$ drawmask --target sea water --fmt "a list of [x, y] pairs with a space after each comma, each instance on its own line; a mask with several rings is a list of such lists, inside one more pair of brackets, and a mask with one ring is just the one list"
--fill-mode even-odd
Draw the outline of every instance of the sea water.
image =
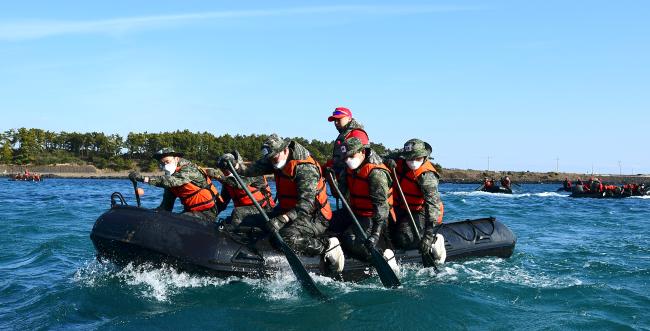
[[[0, 330], [38, 330], [110, 329], [121, 330], [163, 329], [255, 330], [266, 329], [297, 330], [318, 330], [545, 329], [650, 329], [650, 220], [650, 199], [637, 197], [622, 199], [574, 199], [556, 191], [558, 185], [522, 185], [511, 195], [475, 192], [476, 185], [442, 184], [440, 188], [445, 206], [445, 222], [492, 216], [506, 224], [519, 238], [512, 258], [480, 258], [447, 263], [439, 271], [404, 265], [399, 275], [403, 285], [397, 289], [384, 289], [376, 276], [359, 283], [343, 283], [314, 275], [317, 285], [331, 299], [324, 302], [314, 300], [302, 290], [289, 268], [271, 279], [221, 278], [192, 275], [167, 266], [128, 265], [124, 268], [97, 261], [89, 235], [96, 218], [110, 207], [110, 193], [121, 191], [129, 203], [135, 204], [132, 184], [127, 180], [46, 179], [42, 182], [14, 182], [2, 179], [0, 183]], [[140, 184], [147, 190], [142, 198], [143, 207], [154, 208], [160, 201], [162, 190]]]

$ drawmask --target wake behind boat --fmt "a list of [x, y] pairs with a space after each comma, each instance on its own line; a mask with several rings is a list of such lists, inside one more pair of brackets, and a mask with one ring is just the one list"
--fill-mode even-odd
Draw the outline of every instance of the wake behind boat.
[[[119, 193], [114, 193], [112, 197], [113, 206], [97, 219], [90, 236], [96, 249], [98, 258], [104, 258], [121, 265], [132, 263], [168, 263], [184, 271], [203, 273], [219, 276], [267, 277], [286, 267], [286, 261], [283, 253], [273, 248], [266, 233], [256, 228], [250, 228], [237, 232], [229, 231], [227, 227], [219, 223], [203, 221], [197, 218], [163, 211], [127, 206]], [[505, 225], [493, 218], [484, 218], [443, 224], [437, 233], [444, 235], [447, 261], [470, 257], [493, 256], [507, 258], [512, 255], [516, 242], [516, 236]], [[370, 277], [372, 264], [347, 257], [342, 275], [344, 280], [355, 281]], [[396, 250], [395, 254], [400, 263], [421, 264], [421, 257], [418, 250]], [[325, 274], [320, 258], [300, 256], [302, 262], [307, 270], [315, 274]], [[117, 198], [122, 203], [115, 203]]]

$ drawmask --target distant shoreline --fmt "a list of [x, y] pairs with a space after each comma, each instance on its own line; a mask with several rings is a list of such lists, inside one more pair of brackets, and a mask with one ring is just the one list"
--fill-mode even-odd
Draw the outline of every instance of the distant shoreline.
[[[453, 169], [443, 169], [440, 181], [442, 183], [455, 183], [478, 184], [482, 183], [484, 177], [491, 177], [497, 180], [506, 175], [510, 177], [513, 183], [561, 183], [567, 176], [571, 181], [581, 178], [586, 181], [593, 175], [587, 174], [552, 172], [506, 171], [493, 171]], [[115, 171], [102, 169], [98, 169], [90, 165], [80, 166], [79, 165], [56, 165], [27, 167], [30, 172], [41, 174], [42, 178], [75, 179], [124, 179], [128, 178], [129, 171]], [[650, 182], [650, 175], [626, 175], [594, 174], [604, 182], [616, 184], [632, 182]], [[11, 175], [22, 171], [25, 167], [24, 166], [4, 165], [0, 165], [0, 176], [7, 177]], [[142, 172], [143, 175], [150, 176], [162, 175], [162, 172]]]

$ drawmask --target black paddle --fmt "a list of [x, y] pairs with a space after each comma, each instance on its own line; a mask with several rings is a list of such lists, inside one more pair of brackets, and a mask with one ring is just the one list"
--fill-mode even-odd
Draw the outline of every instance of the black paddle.
[[[294, 274], [304, 289], [312, 296], [318, 299], [323, 300], [327, 299], [325, 295], [320, 291], [300, 260], [293, 250], [286, 244], [277, 231], [271, 231], [272, 236], [277, 242], [285, 256]], [[270, 221], [268, 216], [259, 204], [236, 171], [230, 160], [226, 160], [229, 169], [239, 184], [264, 218], [268, 224]]]
[[131, 180], [134, 188], [134, 192], [136, 197], [137, 205], [139, 207], [141, 207], [141, 203], [139, 194], [138, 193], [137, 186], [137, 182], [135, 180]]
[[[422, 239], [420, 234], [416, 223], [412, 214], [409, 206], [400, 184], [395, 168], [392, 168], [392, 174], [403, 202], [406, 208], [407, 213], [409, 217], [410, 224], [419, 243]], [[426, 267], [433, 267], [435, 271], [439, 271], [438, 270], [435, 264], [435, 259], [431, 256], [430, 252], [422, 252], [421, 254], [423, 265]]]
[[[385, 287], [394, 288], [400, 286], [401, 284], [397, 276], [379, 251], [376, 247], [367, 247], [371, 254], [372, 262], [378, 272], [381, 282]], [[355, 226], [357, 236], [360, 236], [364, 241], [367, 241], [368, 237], [358, 221], [345, 198], [340, 191], [336, 180], [330, 171], [328, 174], [333, 184], [332, 186], [337, 193], [348, 212]]]

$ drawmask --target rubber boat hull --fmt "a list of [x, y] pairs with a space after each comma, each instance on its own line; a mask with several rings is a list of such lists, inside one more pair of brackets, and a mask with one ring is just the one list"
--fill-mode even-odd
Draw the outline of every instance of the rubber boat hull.
[[11, 181], [31, 181], [38, 182], [43, 180], [43, 177], [30, 176], [26, 177], [20, 177], [10, 176], [8, 180]]
[[614, 192], [608, 191], [598, 192], [594, 193], [588, 192], [574, 192], [568, 197], [579, 198], [595, 198], [600, 199], [604, 198], [615, 199], [625, 198], [633, 196], [643, 196], [648, 194], [632, 195], [628, 193], [623, 192], [619, 194], [615, 194]]
[[[159, 264], [166, 263], [185, 271], [204, 273], [220, 276], [266, 277], [275, 273], [280, 269], [288, 269], [288, 265], [282, 253], [272, 247], [266, 234], [254, 227], [243, 233], [232, 233], [222, 226], [214, 222], [207, 222], [183, 215], [123, 205], [115, 205], [96, 220], [90, 236], [97, 252], [97, 257], [102, 260], [107, 259], [119, 265], [147, 263]], [[505, 225], [493, 218], [485, 218], [444, 224], [439, 232], [444, 236], [447, 253], [447, 262], [469, 257], [493, 256], [507, 258], [512, 255], [516, 242], [516, 236]], [[370, 263], [347, 258], [342, 280], [360, 280], [370, 276], [373, 271]], [[396, 257], [400, 263], [421, 264], [421, 258], [417, 250], [396, 250]], [[324, 274], [319, 257], [301, 257], [302, 261], [308, 271], [317, 274]]]
[[494, 186], [490, 188], [489, 189], [484, 187], [479, 190], [482, 191], [492, 193], [513, 194], [512, 189], [505, 188], [505, 187], [498, 186]]

